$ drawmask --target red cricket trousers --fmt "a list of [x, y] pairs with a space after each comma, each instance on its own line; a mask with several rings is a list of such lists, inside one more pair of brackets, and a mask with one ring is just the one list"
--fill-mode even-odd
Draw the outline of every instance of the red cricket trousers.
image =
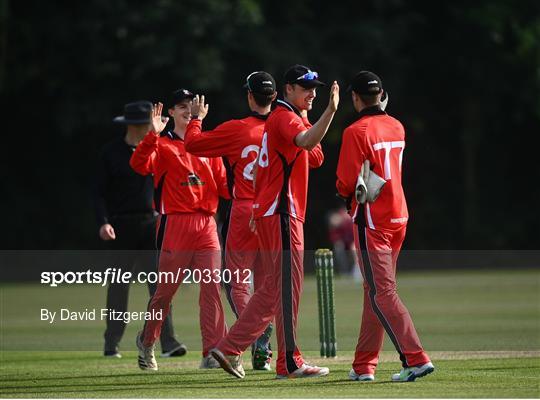
[[355, 353], [353, 368], [357, 374], [374, 374], [378, 363], [378, 357], [383, 345], [384, 332], [386, 331], [399, 354], [404, 367], [420, 365], [431, 361], [423, 349], [408, 310], [401, 301], [396, 290], [396, 270], [397, 260], [406, 232], [406, 225], [395, 231], [382, 231], [370, 229], [361, 223], [354, 225], [354, 237], [360, 266], [364, 280], [364, 295], [363, 312], [360, 333]]
[[254, 282], [254, 289], [257, 290], [262, 284], [264, 277], [261, 271], [261, 260], [257, 235], [250, 230], [249, 223], [252, 213], [252, 209], [253, 201], [248, 199], [235, 199], [232, 203], [228, 221], [228, 226], [224, 234], [225, 246], [225, 268], [231, 271], [232, 280], [224, 282], [224, 286], [228, 300], [235, 315], [238, 318], [245, 308], [251, 296], [250, 280]]
[[[161, 215], [158, 222], [157, 233], [157, 247], [159, 251], [159, 272], [170, 272], [179, 279], [174, 281], [161, 279], [154, 294], [149, 303], [148, 310], [162, 311], [162, 315], [168, 314], [172, 299], [183, 279], [195, 283], [200, 280], [199, 311], [200, 326], [202, 338], [203, 357], [226, 335], [227, 330], [220, 295], [220, 278], [221, 255], [216, 226], [213, 216], [201, 213]], [[145, 323], [143, 339], [143, 345], [148, 346], [154, 343], [159, 337], [163, 320], [150, 320]], [[190, 276], [185, 274], [186, 270], [201, 271], [200, 275], [194, 273]], [[212, 279], [206, 279], [209, 273]]]
[[261, 266], [264, 279], [262, 285], [256, 290], [239, 318], [231, 328], [228, 334], [216, 347], [226, 355], [239, 355], [258, 338], [275, 316], [278, 351], [276, 372], [280, 375], [287, 375], [302, 366], [304, 362], [300, 351], [297, 345], [296, 332], [299, 301], [302, 290], [304, 274], [303, 269], [303, 223], [287, 215], [278, 214], [257, 219], [257, 234], [261, 256]]

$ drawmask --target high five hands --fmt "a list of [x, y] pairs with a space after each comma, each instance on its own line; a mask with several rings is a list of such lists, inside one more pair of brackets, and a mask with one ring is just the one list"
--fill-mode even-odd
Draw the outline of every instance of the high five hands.
[[160, 103], [155, 104], [152, 110], [151, 121], [151, 128], [154, 133], [158, 136], [163, 131], [169, 120], [169, 118], [162, 118], [163, 103], [159, 102]]
[[328, 107], [329, 111], [335, 113], [337, 110], [339, 102], [339, 86], [337, 82], [338, 81], [334, 81], [330, 89], [330, 95]]
[[205, 96], [203, 95], [196, 95], [193, 99], [192, 103], [191, 112], [192, 116], [197, 117], [201, 120], [203, 120], [207, 114], [208, 112], [209, 104], [205, 104]]

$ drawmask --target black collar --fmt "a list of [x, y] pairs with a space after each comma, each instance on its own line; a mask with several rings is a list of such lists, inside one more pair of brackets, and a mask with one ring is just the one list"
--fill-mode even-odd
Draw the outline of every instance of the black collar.
[[294, 112], [299, 116], [302, 118], [302, 116], [300, 112], [295, 106], [283, 99], [278, 99], [277, 101], [277, 105], [280, 106], [284, 107]]
[[249, 115], [251, 116], [258, 119], [263, 120], [267, 120], [269, 113], [265, 115], [260, 114], [254, 111]]
[[374, 105], [376, 106], [372, 106], [364, 108], [358, 115], [359, 119], [365, 116], [380, 115], [386, 115], [386, 112], [381, 109], [379, 105]]
[[171, 131], [167, 131], [165, 134], [168, 138], [174, 141], [174, 140], [178, 140], [183, 141], [183, 139], [181, 138], [173, 132]]

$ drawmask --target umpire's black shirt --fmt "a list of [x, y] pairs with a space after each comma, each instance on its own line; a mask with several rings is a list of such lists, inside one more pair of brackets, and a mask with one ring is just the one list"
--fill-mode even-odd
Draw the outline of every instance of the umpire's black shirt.
[[110, 218], [117, 216], [124, 216], [151, 213], [153, 212], [153, 181], [151, 176], [142, 176], [133, 171], [129, 164], [130, 159], [135, 147], [127, 144], [122, 136], [103, 147], [99, 157], [96, 180], [94, 190], [94, 201], [98, 226], [108, 223]]

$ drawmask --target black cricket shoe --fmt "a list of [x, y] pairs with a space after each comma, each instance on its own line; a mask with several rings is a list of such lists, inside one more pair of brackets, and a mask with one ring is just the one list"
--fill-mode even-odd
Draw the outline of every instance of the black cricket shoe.
[[166, 358], [173, 357], [180, 357], [186, 355], [187, 351], [187, 348], [185, 344], [181, 343], [180, 343], [172, 349], [168, 351], [162, 351], [160, 357]]

